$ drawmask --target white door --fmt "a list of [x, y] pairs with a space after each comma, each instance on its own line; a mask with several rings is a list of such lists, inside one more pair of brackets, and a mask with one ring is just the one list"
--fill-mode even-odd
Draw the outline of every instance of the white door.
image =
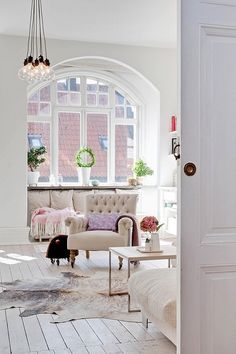
[[[236, 0], [181, 0], [181, 148], [181, 310], [181, 337], [180, 354], [236, 354], [236, 348]], [[196, 166], [196, 173], [192, 176], [187, 176], [184, 172], [184, 165], [192, 161]]]

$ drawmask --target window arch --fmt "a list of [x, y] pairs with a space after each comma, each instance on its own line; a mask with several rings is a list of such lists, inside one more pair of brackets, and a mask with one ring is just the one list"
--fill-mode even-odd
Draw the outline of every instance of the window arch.
[[91, 179], [96, 179], [103, 183], [125, 182], [132, 173], [133, 164], [138, 155], [138, 138], [140, 107], [132, 93], [109, 78], [97, 75], [79, 74], [61, 74], [55, 81], [35, 89], [29, 93], [27, 106], [28, 120], [28, 139], [29, 147], [44, 144], [48, 150], [45, 163], [40, 166], [40, 182], [48, 182], [52, 174], [57, 181], [59, 176], [66, 183], [73, 183], [78, 181], [78, 175], [74, 160], [76, 151], [82, 146], [89, 146], [95, 151], [96, 162], [91, 171]]

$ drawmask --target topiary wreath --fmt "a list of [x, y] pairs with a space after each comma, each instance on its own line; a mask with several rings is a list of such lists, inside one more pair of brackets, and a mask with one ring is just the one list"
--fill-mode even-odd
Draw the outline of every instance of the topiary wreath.
[[92, 167], [95, 163], [95, 155], [91, 148], [87, 147], [81, 147], [77, 153], [76, 154], [75, 158], [75, 162], [78, 167], [82, 167], [87, 168]]

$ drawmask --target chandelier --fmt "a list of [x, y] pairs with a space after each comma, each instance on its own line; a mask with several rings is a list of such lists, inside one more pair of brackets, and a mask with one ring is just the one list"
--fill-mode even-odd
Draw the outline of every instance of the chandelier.
[[54, 71], [50, 66], [50, 62], [47, 56], [47, 50], [45, 34], [44, 27], [42, 5], [41, 0], [30, 0], [32, 1], [31, 5], [30, 20], [28, 36], [26, 57], [24, 60], [24, 66], [19, 70], [18, 75], [20, 79], [25, 80], [30, 83], [40, 81], [44, 81], [53, 79], [54, 75]]

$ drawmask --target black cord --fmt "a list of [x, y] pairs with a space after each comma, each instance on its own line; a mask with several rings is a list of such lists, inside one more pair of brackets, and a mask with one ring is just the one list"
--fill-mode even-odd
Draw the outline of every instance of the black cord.
[[42, 44], [42, 14], [41, 10], [42, 12], [41, 5], [41, 0], [39, 0], [38, 3], [38, 7], [39, 11], [38, 9], [39, 19], [39, 37], [40, 51], [40, 55], [44, 56], [43, 55]]
[[32, 23], [31, 38], [31, 56], [34, 57], [34, 46], [35, 30], [35, 1], [37, 0], [32, 0], [33, 2], [33, 10]]
[[39, 0], [40, 2], [41, 10], [42, 26], [43, 36], [44, 42], [45, 56], [45, 60], [47, 57], [47, 52], [46, 41], [44, 28], [43, 13], [42, 3], [41, 0]]
[[38, 58], [38, 0], [36, 0], [35, 18], [35, 59]]
[[27, 47], [26, 58], [28, 58], [29, 54], [29, 49], [31, 44], [32, 28], [32, 24], [33, 8], [33, 4], [34, 0], [32, 0], [31, 4], [30, 19], [29, 27], [28, 36]]

